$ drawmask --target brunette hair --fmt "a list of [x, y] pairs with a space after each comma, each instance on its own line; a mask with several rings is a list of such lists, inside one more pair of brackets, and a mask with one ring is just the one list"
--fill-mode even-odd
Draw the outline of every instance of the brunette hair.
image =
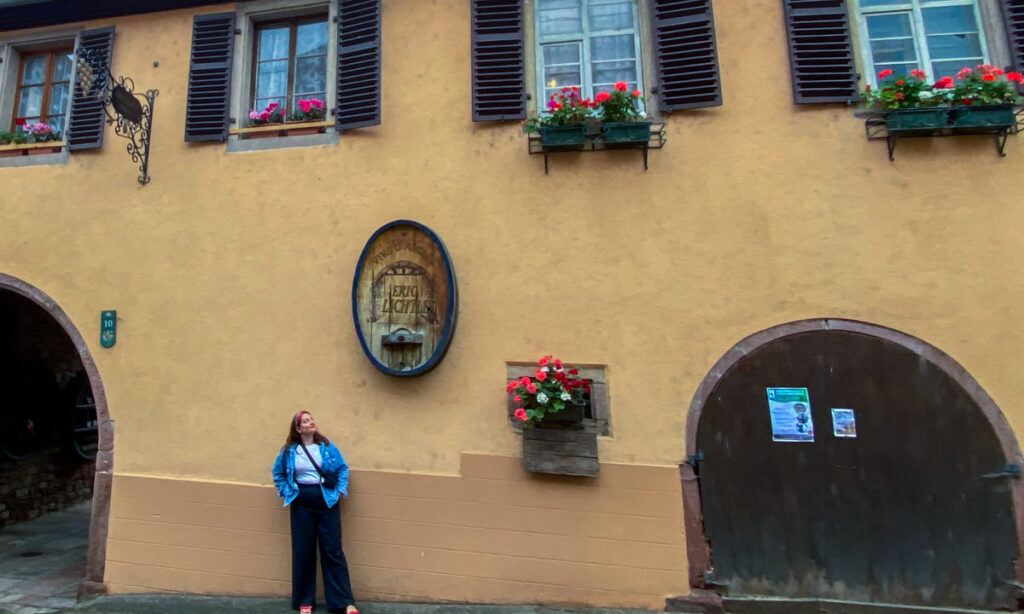
[[[289, 433], [284, 446], [285, 449], [300, 443], [301, 439], [297, 429], [304, 414], [311, 414], [306, 410], [301, 410], [293, 416], [290, 424]], [[313, 434], [314, 444], [327, 444], [331, 442], [318, 431]]]

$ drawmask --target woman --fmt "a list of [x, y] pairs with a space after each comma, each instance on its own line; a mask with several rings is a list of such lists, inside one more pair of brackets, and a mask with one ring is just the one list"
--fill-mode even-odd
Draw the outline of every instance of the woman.
[[288, 437], [273, 465], [272, 474], [278, 493], [290, 509], [292, 548], [292, 577], [293, 583], [292, 606], [303, 614], [311, 612], [315, 601], [316, 587], [316, 547], [318, 542], [328, 611], [356, 614], [347, 564], [341, 545], [341, 530], [338, 503], [339, 495], [347, 497], [348, 467], [337, 447], [317, 431], [316, 423], [308, 411], [297, 412], [291, 421]]

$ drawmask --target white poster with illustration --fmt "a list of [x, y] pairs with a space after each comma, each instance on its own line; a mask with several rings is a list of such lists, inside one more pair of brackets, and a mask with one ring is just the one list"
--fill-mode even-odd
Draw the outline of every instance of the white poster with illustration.
[[831, 408], [834, 436], [838, 438], [857, 438], [855, 417], [855, 413], [853, 409], [841, 408]]
[[772, 428], [772, 440], [778, 442], [814, 442], [814, 429], [808, 392], [806, 388], [767, 388], [768, 401]]

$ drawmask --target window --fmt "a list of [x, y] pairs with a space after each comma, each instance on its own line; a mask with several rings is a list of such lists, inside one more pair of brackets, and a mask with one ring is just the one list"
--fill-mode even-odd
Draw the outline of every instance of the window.
[[954, 76], [962, 67], [972, 67], [989, 61], [976, 0], [859, 0], [858, 16], [865, 61], [870, 62], [869, 79], [875, 84], [877, 72], [888, 69], [899, 75], [906, 75], [914, 68], [922, 70], [933, 80], [946, 76]]
[[274, 102], [289, 111], [295, 111], [297, 100], [315, 98], [327, 103], [328, 26], [327, 16], [257, 23], [253, 53], [252, 108], [259, 110]]
[[625, 81], [631, 89], [643, 89], [636, 0], [537, 0], [534, 13], [536, 40], [537, 89], [546, 101], [553, 92], [565, 86], [579, 86], [584, 97], [593, 97], [597, 92], [610, 90], [616, 81]]
[[63, 135], [65, 119], [68, 104], [72, 72], [71, 47], [38, 52], [27, 52], [22, 54], [18, 75], [11, 125], [13, 131], [16, 119], [23, 119], [29, 122], [41, 122], [49, 124], [55, 131]]

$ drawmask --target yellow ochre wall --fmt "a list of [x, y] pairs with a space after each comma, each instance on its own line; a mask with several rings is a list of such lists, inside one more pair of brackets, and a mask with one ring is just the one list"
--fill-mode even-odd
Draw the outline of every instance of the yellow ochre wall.
[[[51, 295], [82, 331], [98, 364], [116, 430], [107, 581], [113, 590], [179, 590], [254, 594], [286, 592], [286, 516], [276, 511], [268, 469], [296, 409], [309, 408], [354, 468], [351, 500], [344, 514], [358, 596], [506, 602], [559, 601], [656, 607], [667, 596], [688, 593], [677, 465], [684, 455], [684, 419], [692, 394], [715, 361], [738, 340], [760, 329], [804, 318], [844, 317], [892, 327], [934, 344], [965, 366], [1002, 408], [1016, 432], [1024, 428], [1020, 303], [1023, 260], [1019, 257], [1021, 140], [1012, 136], [1001, 160], [988, 137], [900, 142], [895, 163], [887, 161], [884, 143], [865, 141], [863, 123], [849, 107], [793, 106], [781, 2], [758, 0], [714, 4], [725, 106], [669, 116], [666, 148], [652, 153], [645, 173], [638, 151], [555, 156], [545, 176], [541, 157], [529, 156], [518, 123], [473, 124], [470, 113], [469, 4], [463, 0], [383, 0], [382, 125], [344, 133], [338, 145], [229, 155], [222, 144], [185, 144], [183, 133], [192, 15], [235, 9], [229, 4], [77, 24], [116, 27], [112, 71], [133, 77], [139, 89], [157, 88], [149, 185], [141, 188], [122, 141], [108, 129], [102, 151], [74, 153], [67, 165], [0, 169], [0, 269]], [[373, 230], [399, 217], [425, 223], [446, 242], [461, 289], [458, 328], [448, 355], [436, 370], [420, 378], [394, 379], [375, 370], [363, 355], [352, 325], [349, 292], [358, 254]], [[674, 555], [648, 558], [641, 545], [618, 544], [622, 557], [593, 559], [570, 549], [500, 550], [502, 560], [479, 558], [490, 537], [460, 542], [445, 528], [423, 527], [454, 542], [426, 544], [391, 536], [388, 497], [399, 497], [403, 480], [453, 510], [475, 500], [479, 477], [465, 471], [466, 454], [517, 484], [522, 517], [547, 518], [549, 508], [584, 514], [593, 500], [610, 501], [617, 513], [668, 522], [647, 540]], [[521, 439], [505, 422], [505, 362], [531, 360], [548, 352], [571, 362], [607, 364], [613, 436], [599, 439], [602, 478], [587, 482], [530, 478], [514, 467]], [[198, 536], [226, 525], [250, 532], [262, 558], [245, 574], [209, 581], [195, 579], [210, 557]], [[517, 586], [451, 582], [466, 561], [424, 570], [408, 548], [477, 552], [469, 567], [488, 579], [508, 570]], [[648, 488], [673, 495], [621, 511], [626, 496], [606, 473], [652, 476]], [[575, 564], [580, 590], [558, 593], [526, 567], [554, 565], [560, 556]], [[98, 347], [100, 310], [118, 309], [118, 343], [111, 350]], [[535, 525], [493, 522], [467, 525], [513, 543], [510, 530], [527, 540]], [[550, 531], [580, 537], [577, 548], [601, 550], [594, 534]], [[618, 585], [603, 593], [597, 580], [611, 569]], [[397, 569], [392, 583], [370, 573], [379, 568]], [[225, 551], [252, 552], [238, 535]], [[415, 519], [402, 518], [402, 532], [417, 533]], [[217, 510], [217, 525], [196, 509]]]

